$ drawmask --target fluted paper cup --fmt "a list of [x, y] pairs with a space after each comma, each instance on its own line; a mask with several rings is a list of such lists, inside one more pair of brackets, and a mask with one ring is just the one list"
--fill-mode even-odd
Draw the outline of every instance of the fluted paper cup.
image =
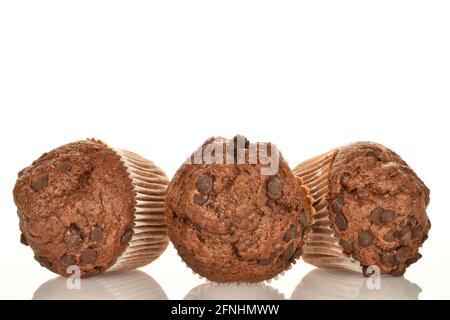
[[120, 157], [128, 173], [133, 185], [135, 194], [134, 221], [133, 235], [124, 252], [119, 256], [117, 260], [108, 270], [121, 270], [132, 269], [144, 266], [150, 263], [161, 255], [168, 245], [167, 227], [164, 208], [165, 194], [169, 181], [164, 172], [151, 161], [144, 158], [136, 154], [125, 150], [115, 149], [115, 151]]
[[334, 157], [338, 149], [333, 150], [299, 164], [293, 171], [296, 176], [301, 178], [305, 186], [307, 186], [313, 199], [313, 205], [315, 209], [312, 213], [313, 220], [312, 225], [312, 231], [306, 239], [302, 259], [306, 262], [319, 267], [328, 268], [341, 268], [361, 272], [362, 270], [360, 263], [349, 255], [345, 253], [336, 236], [330, 216], [329, 205], [327, 197], [329, 190], [329, 179], [331, 167]]

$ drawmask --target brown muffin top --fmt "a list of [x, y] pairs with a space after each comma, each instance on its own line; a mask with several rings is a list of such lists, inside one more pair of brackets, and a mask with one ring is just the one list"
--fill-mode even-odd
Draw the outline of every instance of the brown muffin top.
[[[294, 177], [286, 162], [281, 157], [278, 173], [267, 176], [261, 174], [262, 164], [184, 164], [175, 175], [169, 187], [166, 199], [166, 209], [169, 235], [180, 256], [195, 272], [213, 281], [220, 282], [257, 282], [271, 278], [288, 268], [302, 253], [302, 237], [308, 229], [301, 224], [309, 225], [310, 221], [309, 201], [299, 179]], [[218, 138], [211, 138], [203, 146], [210, 144], [221, 144], [231, 141]], [[254, 145], [246, 142], [243, 151], [248, 161], [249, 149]], [[225, 156], [233, 157], [233, 152]]]
[[358, 142], [339, 149], [331, 167], [329, 202], [336, 233], [341, 240], [341, 245], [348, 254], [359, 260], [365, 270], [367, 266], [376, 265], [380, 267], [382, 273], [389, 273], [395, 276], [402, 275], [407, 267], [418, 260], [421, 256], [417, 250], [426, 239], [430, 225], [426, 212], [426, 208], [429, 202], [429, 190], [413, 171], [396, 153], [381, 145], [369, 142]]
[[132, 235], [134, 206], [134, 190], [126, 170], [118, 155], [104, 144], [98, 141], [88, 140], [67, 144], [43, 155], [30, 166], [20, 172], [13, 193], [18, 212], [22, 234], [21, 241], [32, 248], [35, 254], [35, 259], [43, 266], [60, 275], [68, 275], [66, 270], [69, 265], [76, 265], [80, 267], [82, 276], [92, 276], [102, 272], [112, 265], [124, 250]]

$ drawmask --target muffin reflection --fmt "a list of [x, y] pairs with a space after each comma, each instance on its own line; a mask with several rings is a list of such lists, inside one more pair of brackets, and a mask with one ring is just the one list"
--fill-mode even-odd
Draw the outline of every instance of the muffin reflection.
[[417, 285], [401, 277], [396, 278], [387, 276], [382, 276], [378, 278], [367, 278], [363, 277], [358, 273], [343, 270], [321, 269], [315, 269], [306, 275], [297, 286], [291, 296], [292, 300], [340, 300], [344, 299], [363, 300], [417, 300], [422, 289]]
[[123, 272], [111, 272], [93, 278], [81, 279], [79, 289], [75, 288], [76, 284], [75, 279], [67, 278], [61, 276], [50, 280], [41, 285], [36, 291], [33, 296], [33, 300], [166, 300], [168, 299], [164, 291], [161, 287], [152, 277], [141, 271], [134, 270]]
[[212, 282], [208, 282], [194, 288], [185, 296], [184, 300], [283, 300], [285, 299], [284, 295], [279, 292], [275, 289], [262, 283], [250, 284], [221, 284]]

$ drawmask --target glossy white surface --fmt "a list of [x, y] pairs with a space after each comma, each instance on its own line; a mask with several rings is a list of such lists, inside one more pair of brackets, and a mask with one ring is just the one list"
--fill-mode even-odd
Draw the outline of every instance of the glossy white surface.
[[[154, 297], [175, 299], [237, 296], [300, 298], [412, 298], [429, 299], [450, 298], [449, 209], [449, 174], [450, 41], [450, 1], [444, 1], [240, 1], [58, 1], [0, 1], [0, 202], [0, 298], [9, 299], [51, 298], [60, 297], [118, 298], [142, 292], [144, 298]], [[80, 292], [67, 292], [59, 287], [63, 280], [47, 282], [56, 276], [35, 263], [31, 249], [20, 245], [18, 220], [12, 194], [17, 172], [48, 150], [74, 140], [96, 137], [115, 147], [134, 151], [154, 161], [171, 177], [182, 162], [199, 144], [212, 135], [232, 137], [237, 133], [246, 135], [251, 141], [273, 141], [292, 165], [340, 145], [359, 140], [371, 140], [384, 144], [399, 153], [431, 189], [431, 201], [428, 211], [432, 225], [429, 239], [421, 250], [423, 258], [406, 272], [406, 281], [385, 279], [378, 291], [366, 291], [362, 279], [336, 273], [313, 271], [313, 267], [300, 262], [266, 287], [197, 287], [204, 283], [181, 262], [173, 248], [169, 248], [162, 257], [142, 270], [149, 288], [135, 288], [138, 292], [115, 290], [115, 283], [138, 274], [105, 278], [110, 287], [99, 280], [89, 280]]]
[[12, 267], [10, 276], [4, 277], [0, 298], [37, 299], [184, 299], [190, 300], [215, 299], [293, 299], [297, 300], [312, 299], [437, 299], [448, 298], [449, 279], [444, 270], [428, 271], [430, 256], [407, 270], [405, 277], [397, 278], [383, 276], [380, 280], [368, 279], [359, 274], [345, 271], [318, 269], [300, 261], [290, 270], [272, 281], [256, 284], [217, 284], [195, 275], [181, 261], [171, 246], [160, 259], [144, 269], [124, 272], [112, 272], [93, 278], [81, 279], [80, 288], [73, 288], [74, 282], [63, 277], [59, 277], [44, 269], [32, 261], [30, 252], [24, 254], [23, 265], [17, 264], [13, 274], [21, 274], [20, 277], [12, 277]]

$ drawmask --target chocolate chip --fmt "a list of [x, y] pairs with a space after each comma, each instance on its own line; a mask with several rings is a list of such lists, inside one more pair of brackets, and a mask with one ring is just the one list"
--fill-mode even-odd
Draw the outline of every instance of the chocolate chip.
[[422, 235], [423, 230], [422, 229], [420, 226], [417, 226], [413, 228], [412, 233], [412, 239], [419, 239]]
[[395, 256], [390, 252], [383, 252], [383, 253], [381, 257], [383, 262], [388, 266], [392, 266], [397, 264], [397, 262]]
[[42, 159], [48, 155], [48, 154], [49, 153], [45, 152], [42, 154], [41, 155], [38, 159], [38, 160]]
[[406, 242], [410, 240], [411, 240], [411, 232], [409, 231], [405, 233], [404, 233], [402, 237], [400, 237], [400, 240], [404, 242]]
[[342, 231], [346, 230], [347, 226], [347, 221], [343, 214], [339, 212], [340, 213], [336, 213], [335, 218], [335, 225]]
[[305, 226], [309, 226], [310, 224], [310, 218], [309, 216], [304, 209], [301, 209], [301, 211], [299, 217], [299, 221], [301, 225]]
[[124, 233], [121, 239], [121, 243], [124, 244], [128, 244], [130, 240], [131, 240], [134, 233], [135, 232], [131, 229], [127, 229]]
[[71, 224], [67, 229], [65, 233], [64, 238], [65, 243], [72, 246], [76, 246], [80, 245], [83, 241], [83, 239], [80, 231], [76, 225], [75, 224]]
[[75, 257], [71, 255], [65, 254], [60, 258], [60, 260], [61, 264], [65, 267], [67, 267], [75, 264]]
[[381, 219], [382, 223], [388, 223], [394, 220], [395, 218], [395, 212], [391, 210], [386, 210], [381, 213]]
[[41, 266], [46, 268], [48, 269], [52, 267], [52, 263], [50, 262], [48, 258], [42, 256], [38, 256], [34, 258], [36, 259], [34, 260], [37, 260], [40, 264]]
[[27, 246], [29, 245], [25, 236], [22, 232], [21, 234], [20, 238], [20, 242], [24, 245]]
[[396, 238], [395, 237], [394, 233], [392, 231], [388, 231], [383, 237], [383, 240], [387, 242], [391, 242], [395, 241]]
[[269, 258], [258, 260], [258, 264], [264, 266], [270, 265], [274, 260], [275, 258], [274, 256], [270, 256]]
[[341, 184], [346, 184], [348, 179], [351, 175], [351, 174], [347, 172], [343, 172], [339, 175], [338, 179]]
[[371, 277], [375, 272], [375, 270], [373, 270], [370, 274], [368, 270], [370, 268], [367, 266], [363, 266], [362, 268], [362, 272], [364, 277]]
[[101, 227], [97, 226], [95, 226], [92, 230], [90, 236], [91, 240], [96, 241], [100, 241], [103, 236], [103, 229]]
[[422, 255], [419, 253], [417, 253], [415, 257], [411, 258], [406, 261], [406, 266], [408, 266], [408, 267], [412, 264], [413, 264], [418, 261], [418, 260], [422, 258]]
[[385, 210], [382, 208], [376, 208], [371, 212], [370, 219], [373, 224], [378, 225], [389, 223], [395, 219], [395, 212], [391, 210]]
[[99, 275], [101, 273], [101, 269], [98, 267], [96, 267], [92, 269], [85, 274], [84, 273], [84, 277], [89, 278], [89, 277], [93, 277]]
[[281, 180], [278, 176], [274, 176], [270, 178], [269, 178], [266, 185], [267, 189], [267, 196], [270, 198], [275, 200], [281, 198], [282, 194], [282, 184]]
[[198, 205], [202, 205], [207, 202], [208, 197], [207, 195], [199, 193], [198, 193], [193, 196], [193, 202]]
[[300, 258], [303, 253], [303, 249], [302, 247], [298, 247], [295, 252], [294, 254], [294, 258], [296, 259]]
[[178, 216], [176, 212], [172, 212], [172, 217], [175, 221], [178, 217]]
[[376, 151], [370, 150], [366, 152], [365, 152], [364, 156], [367, 157], [373, 157], [377, 159], [380, 159], [378, 153], [374, 152]]
[[212, 190], [213, 186], [213, 179], [211, 175], [209, 174], [204, 174], [198, 178], [196, 183], [196, 187], [200, 193], [205, 194], [207, 194]]
[[204, 237], [200, 231], [197, 231], [197, 237], [201, 242], [205, 242], [205, 238]]
[[348, 241], [348, 240], [341, 239], [339, 242], [339, 243], [342, 247], [345, 253], [351, 253], [354, 249], [354, 243], [352, 241]]
[[291, 243], [287, 248], [283, 254], [282, 255], [282, 259], [286, 261], [289, 261], [293, 256], [295, 252], [295, 248], [293, 243]]
[[397, 262], [402, 264], [406, 262], [409, 254], [410, 252], [410, 248], [408, 247], [400, 247], [397, 251], [395, 255], [396, 259]]
[[381, 225], [382, 223], [381, 216], [384, 211], [382, 208], [377, 208], [371, 211], [370, 219], [371, 223], [375, 224], [376, 225]]
[[48, 175], [41, 177], [36, 180], [35, 180], [31, 183], [31, 187], [34, 191], [38, 192], [44, 189], [48, 186]]
[[20, 170], [22, 171], [19, 171], [17, 175], [19, 179], [22, 175], [23, 175], [26, 169], [25, 167], [24, 169]]
[[78, 181], [79, 187], [80, 189], [84, 188], [88, 185], [91, 178], [92, 170], [93, 169], [88, 169], [80, 175], [79, 174]]
[[422, 243], [423, 243], [428, 239], [428, 235], [426, 234], [422, 237], [421, 242]]
[[337, 197], [339, 198], [334, 199], [331, 203], [331, 210], [335, 213], [341, 213], [341, 210], [344, 204], [344, 198], [341, 196]]
[[309, 226], [307, 227], [303, 227], [301, 231], [301, 239], [304, 240], [305, 240], [307, 235], [310, 233], [311, 229]]
[[411, 213], [410, 217], [409, 215], [407, 219], [407, 224], [408, 224], [412, 227], [414, 227], [417, 223], [417, 221], [414, 216], [413, 217]]
[[404, 268], [399, 267], [395, 269], [389, 273], [390, 275], [394, 277], [398, 277], [402, 276], [405, 272], [405, 268]]
[[80, 256], [80, 262], [83, 264], [87, 264], [91, 263], [95, 261], [97, 257], [97, 251], [93, 249], [87, 249], [83, 251]]
[[293, 225], [291, 225], [287, 232], [285, 234], [283, 238], [284, 241], [287, 242], [288, 242], [294, 238], [296, 231], [296, 227]]
[[363, 230], [359, 232], [358, 239], [359, 245], [364, 248], [369, 247], [373, 242], [373, 237], [369, 230]]
[[57, 168], [59, 171], [64, 173], [70, 171], [72, 168], [72, 166], [70, 162], [68, 161], [62, 161], [57, 164]]
[[405, 242], [411, 240], [412, 235], [412, 231], [410, 227], [407, 225], [402, 228], [402, 229], [397, 232], [397, 236], [400, 240]]

